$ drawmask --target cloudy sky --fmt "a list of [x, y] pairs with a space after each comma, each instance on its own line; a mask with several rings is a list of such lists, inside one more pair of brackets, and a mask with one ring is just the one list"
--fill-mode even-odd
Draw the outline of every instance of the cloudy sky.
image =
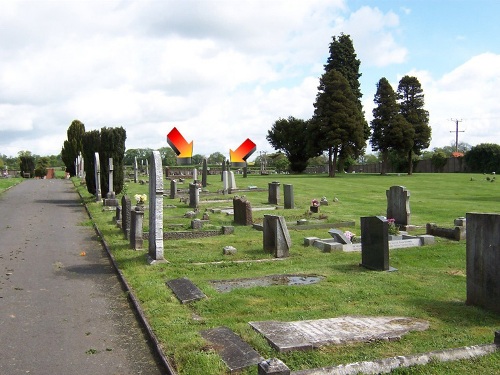
[[127, 131], [126, 149], [168, 147], [166, 136], [175, 126], [188, 141], [194, 141], [194, 154], [208, 155], [217, 151], [227, 155], [248, 138], [257, 144], [257, 151], [249, 160], [257, 156], [259, 151], [273, 152], [265, 137], [275, 120], [291, 116], [306, 119], [311, 118], [319, 79], [328, 55], [330, 39], [343, 33], [350, 35], [361, 63], [361, 86], [366, 117], [370, 122], [377, 81], [385, 76], [396, 90], [400, 78], [407, 74], [416, 76], [422, 84], [432, 132], [431, 148], [454, 144], [455, 119], [459, 119], [459, 140], [474, 145], [485, 142], [500, 143], [500, 43], [500, 0], [418, 0], [411, 1], [325, 0], [178, 0], [136, 1], [132, 0], [46, 1], [1, 0], [0, 5], [0, 154], [15, 156], [22, 149], [40, 155], [59, 154], [67, 131], [74, 118], [83, 121], [87, 131], [107, 127], [123, 126]]

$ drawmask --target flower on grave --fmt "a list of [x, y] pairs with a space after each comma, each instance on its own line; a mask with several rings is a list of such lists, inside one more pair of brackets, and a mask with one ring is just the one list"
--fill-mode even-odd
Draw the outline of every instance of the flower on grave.
[[356, 234], [349, 231], [345, 231], [347, 232], [344, 232], [344, 236], [349, 240], [352, 242], [353, 242], [356, 236]]
[[313, 199], [311, 202], [311, 206], [316, 207], [320, 206], [319, 205], [319, 201], [317, 199]]
[[389, 225], [388, 226], [388, 234], [393, 235], [399, 235], [399, 230], [395, 222], [395, 219], [393, 218], [389, 218], [391, 219], [387, 219]]
[[134, 197], [138, 205], [139, 204], [144, 204], [147, 200], [147, 195], [145, 194], [136, 194]]

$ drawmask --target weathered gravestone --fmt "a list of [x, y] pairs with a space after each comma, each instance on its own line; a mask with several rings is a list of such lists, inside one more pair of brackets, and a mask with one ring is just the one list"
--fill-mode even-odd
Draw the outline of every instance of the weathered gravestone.
[[387, 218], [391, 218], [395, 219], [395, 223], [399, 225], [405, 226], [410, 225], [410, 203], [409, 205], [410, 192], [406, 190], [406, 188], [402, 186], [393, 186], [388, 190], [386, 191], [387, 201]]
[[206, 158], [203, 158], [202, 171], [202, 187], [207, 187], [207, 177], [208, 173], [207, 160]]
[[114, 169], [113, 164], [113, 158], [109, 158], [108, 160], [109, 164], [108, 187], [108, 192], [104, 201], [104, 205], [107, 206], [117, 206], [118, 204], [115, 193], [113, 189], [114, 188], [113, 173]]
[[194, 208], [198, 208], [199, 206], [199, 191], [198, 184], [196, 183], [190, 183], [189, 186], [189, 207]]
[[149, 204], [149, 215], [148, 258], [149, 263], [164, 261], [163, 224], [163, 181], [162, 164], [160, 152], [155, 150], [150, 157], [150, 167], [149, 174], [150, 178], [149, 187], [149, 193], [150, 197]]
[[268, 184], [268, 203], [277, 205], [279, 201], [279, 189], [280, 183], [276, 181], [269, 183]]
[[182, 304], [186, 304], [195, 301], [206, 298], [206, 296], [192, 281], [187, 278], [179, 278], [177, 279], [170, 280], [165, 283], [172, 289], [172, 290], [178, 299]]
[[223, 190], [223, 194], [227, 194], [228, 193], [229, 185], [229, 173], [228, 171], [224, 171], [222, 172]]
[[122, 230], [126, 239], [130, 239], [131, 212], [131, 202], [129, 197], [125, 195], [124, 195], [121, 200], [122, 206]]
[[236, 183], [235, 180], [235, 176], [233, 171], [229, 171], [228, 178], [229, 187], [228, 188], [230, 193], [233, 190], [237, 189]]
[[121, 229], [122, 215], [122, 206], [118, 205], [117, 204], [115, 211], [115, 221], [118, 227], [119, 226]]
[[287, 365], [280, 360], [276, 358], [272, 358], [267, 360], [263, 361], [258, 364], [258, 375], [290, 375], [291, 372]]
[[171, 199], [175, 199], [177, 192], [177, 181], [178, 180], [172, 179], [170, 183], [170, 193], [169, 198]]
[[193, 168], [192, 173], [193, 182], [196, 183], [198, 182], [198, 173], [197, 168]]
[[370, 217], [361, 217], [361, 239], [362, 259], [361, 266], [370, 269], [380, 271], [395, 271], [396, 269], [389, 266], [388, 220], [386, 218], [379, 216], [372, 216]]
[[251, 205], [249, 201], [244, 198], [234, 197], [233, 201], [234, 223], [240, 225], [253, 225], [252, 210]]
[[500, 314], [500, 214], [472, 213], [466, 213], [466, 220], [467, 233], [466, 240], [466, 246], [467, 304], [479, 306]]
[[94, 158], [94, 162], [95, 182], [95, 190], [96, 188], [95, 194], [96, 198], [96, 202], [101, 202], [102, 200], [101, 188], [100, 175], [101, 174], [100, 167], [99, 153], [95, 151]]
[[134, 170], [134, 183], [137, 183], [138, 181], [138, 168], [137, 157], [134, 157], [134, 166], [133, 164]]
[[293, 209], [294, 207], [294, 198], [293, 185], [289, 184], [284, 184], [284, 208], [287, 209]]
[[333, 228], [328, 231], [332, 238], [336, 240], [336, 242], [343, 244], [350, 244], [352, 243], [345, 235], [343, 231]]
[[269, 215], [264, 215], [263, 230], [263, 243], [264, 251], [273, 253], [275, 258], [283, 258], [289, 256], [289, 250], [291, 246], [291, 240], [285, 220], [283, 216]]
[[138, 205], [131, 211], [130, 234], [130, 245], [132, 249], [137, 250], [142, 250], [143, 246], [143, 232], [144, 210], [144, 205]]

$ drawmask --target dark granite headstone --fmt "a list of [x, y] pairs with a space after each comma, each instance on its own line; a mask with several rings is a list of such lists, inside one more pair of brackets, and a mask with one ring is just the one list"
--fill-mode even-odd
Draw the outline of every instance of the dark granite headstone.
[[199, 195], [198, 184], [194, 183], [190, 183], [189, 186], [189, 207], [194, 208], [198, 208], [199, 204]]
[[280, 183], [275, 181], [274, 182], [268, 183], [268, 203], [277, 205], [279, 201], [279, 189]]
[[467, 304], [479, 306], [500, 314], [500, 214], [472, 213], [467, 213], [466, 218], [467, 235], [466, 238], [466, 246]]
[[396, 224], [405, 226], [410, 224], [410, 203], [409, 205], [410, 192], [406, 190], [406, 188], [402, 186], [391, 186], [389, 190], [386, 191], [387, 201], [387, 218], [391, 218], [395, 219]]
[[294, 196], [293, 185], [289, 184], [284, 184], [284, 208], [287, 209], [293, 209], [294, 207]]
[[253, 225], [252, 211], [250, 202], [244, 198], [236, 197], [232, 199], [233, 201], [234, 223], [238, 225]]
[[263, 243], [264, 251], [274, 253], [275, 258], [283, 258], [289, 256], [289, 250], [291, 246], [291, 240], [286, 223], [283, 216], [269, 215], [264, 215], [263, 230]]
[[186, 278], [180, 278], [167, 281], [166, 283], [172, 290], [181, 303], [184, 304], [202, 299], [206, 297], [204, 293], [194, 284], [190, 280]]
[[121, 200], [122, 206], [122, 230], [124, 234], [126, 239], [130, 239], [131, 207], [131, 202], [129, 197], [125, 195], [124, 195]]
[[207, 177], [208, 173], [207, 160], [206, 158], [203, 159], [202, 170], [202, 187], [207, 187]]
[[372, 216], [370, 217], [361, 217], [361, 236], [362, 258], [361, 266], [369, 269], [381, 271], [393, 271], [396, 269], [389, 267], [389, 253], [388, 230], [388, 221], [386, 218], [379, 216]]
[[265, 359], [231, 330], [226, 327], [219, 327], [217, 328], [201, 331], [201, 336], [212, 344], [228, 367], [231, 373], [240, 371], [248, 367], [256, 365]]

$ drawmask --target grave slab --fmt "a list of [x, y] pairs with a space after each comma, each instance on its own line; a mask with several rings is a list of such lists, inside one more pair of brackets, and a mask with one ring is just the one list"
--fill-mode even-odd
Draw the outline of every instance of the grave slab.
[[172, 290], [181, 303], [184, 304], [205, 298], [206, 296], [200, 289], [187, 278], [180, 278], [167, 281], [166, 283]]
[[215, 348], [229, 369], [231, 373], [234, 373], [240, 371], [245, 368], [256, 365], [265, 359], [261, 355], [245, 342], [230, 329], [226, 327], [219, 327], [213, 329], [205, 330], [200, 332], [202, 337], [213, 344]]
[[309, 350], [323, 345], [340, 344], [345, 344], [353, 342], [366, 342], [376, 340], [387, 340], [399, 338], [410, 331], [423, 331], [429, 327], [429, 322], [406, 317], [384, 317], [346, 316], [337, 318], [287, 322], [269, 321], [253, 322], [249, 323], [255, 330], [263, 335], [273, 348], [281, 352], [297, 350]]

